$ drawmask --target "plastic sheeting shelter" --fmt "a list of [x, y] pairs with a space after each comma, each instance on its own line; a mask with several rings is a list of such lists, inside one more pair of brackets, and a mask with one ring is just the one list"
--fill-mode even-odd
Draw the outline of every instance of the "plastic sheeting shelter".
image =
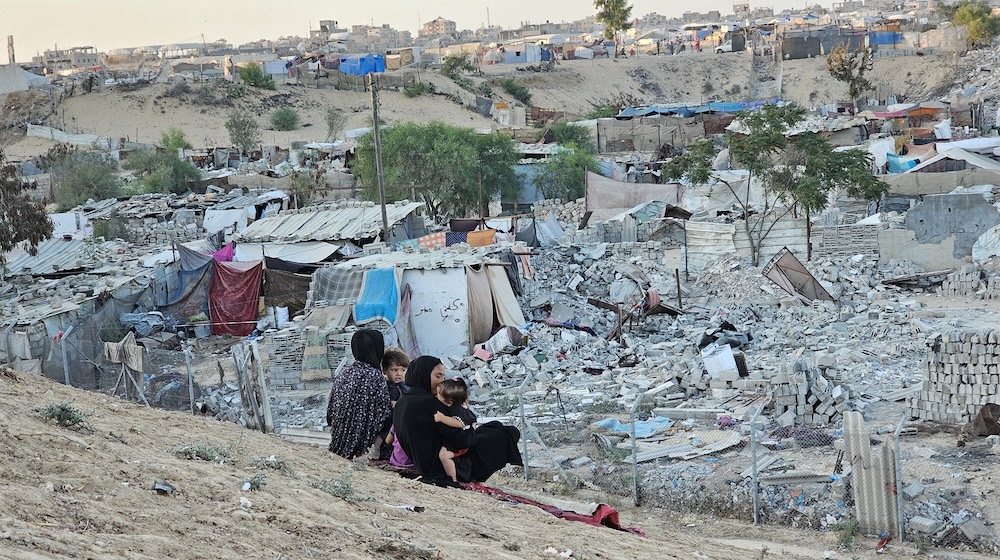
[[801, 263], [786, 246], [775, 255], [762, 271], [762, 274], [791, 295], [803, 298], [808, 301], [820, 300], [833, 301], [834, 299], [829, 293]]
[[384, 73], [386, 68], [385, 59], [381, 54], [354, 54], [342, 55], [339, 59], [339, 71], [345, 74], [362, 76], [372, 73]]

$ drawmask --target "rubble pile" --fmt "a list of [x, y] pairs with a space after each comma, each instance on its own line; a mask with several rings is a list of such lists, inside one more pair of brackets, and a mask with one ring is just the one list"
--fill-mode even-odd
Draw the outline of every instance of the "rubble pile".
[[998, 125], [996, 118], [997, 112], [1000, 107], [1000, 74], [995, 71], [1000, 63], [1000, 53], [990, 48], [971, 50], [966, 53], [964, 62], [968, 62], [968, 68], [963, 79], [961, 74], [956, 75], [956, 79], [959, 86], [950, 92], [949, 97], [958, 100], [962, 100], [974, 96], [983, 103], [983, 128], [988, 129]]
[[972, 419], [986, 403], [996, 403], [1000, 377], [1000, 332], [988, 330], [941, 333], [934, 334], [924, 339], [928, 350], [922, 369], [922, 388], [918, 395], [909, 399], [909, 412], [912, 417], [924, 419], [963, 423]]
[[[826, 425], [839, 422], [841, 413], [856, 406], [849, 386], [838, 384], [830, 379], [817, 367], [813, 367], [805, 360], [797, 360], [785, 373], [776, 374], [770, 378], [776, 421], [779, 426], [808, 425]], [[828, 370], [835, 369], [837, 362], [833, 355], [821, 353], [816, 356], [816, 365]]]
[[556, 219], [564, 229], [573, 230], [580, 224], [586, 212], [585, 203], [585, 199], [581, 198], [574, 201], [568, 202], [564, 202], [559, 199], [549, 199], [538, 201], [533, 204], [533, 213], [536, 219], [543, 220], [551, 213], [555, 214]]
[[199, 225], [192, 215], [191, 219], [179, 219], [160, 222], [156, 217], [145, 218], [140, 222], [131, 219], [126, 227], [126, 234], [132, 242], [142, 245], [162, 245], [174, 242], [179, 243], [204, 239], [208, 233]]
[[947, 296], [958, 296], [989, 300], [1000, 299], [1000, 278], [987, 274], [975, 265], [963, 265], [960, 270], [948, 274], [941, 287], [941, 294]]

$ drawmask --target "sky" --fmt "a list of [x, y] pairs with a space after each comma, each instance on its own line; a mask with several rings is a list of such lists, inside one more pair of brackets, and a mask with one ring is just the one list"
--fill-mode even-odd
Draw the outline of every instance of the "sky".
[[[595, 13], [591, 0], [485, 0], [375, 0], [364, 2], [277, 2], [266, 0], [106, 0], [0, 0], [0, 38], [5, 48], [7, 35], [14, 35], [17, 62], [28, 62], [36, 54], [55, 47], [94, 46], [100, 51], [147, 45], [200, 42], [203, 35], [208, 42], [223, 38], [234, 45], [263, 38], [272, 39], [288, 35], [308, 36], [309, 27], [316, 28], [319, 20], [335, 19], [343, 28], [358, 24], [379, 25], [386, 23], [397, 29], [412, 31], [415, 37], [420, 24], [440, 16], [455, 21], [460, 29], [475, 29], [487, 23], [487, 8], [490, 23], [508, 28], [518, 28], [522, 21], [534, 23], [574, 21]], [[732, 12], [733, 0], [701, 0], [697, 2], [674, 0], [632, 0], [633, 18], [654, 12], [670, 17], [679, 16], [685, 11], [720, 10], [723, 14]], [[758, 2], [750, 1], [751, 7], [768, 6], [778, 11], [806, 6], [804, 0], [769, 0]], [[7, 53], [4, 47], [0, 61], [7, 63]]]

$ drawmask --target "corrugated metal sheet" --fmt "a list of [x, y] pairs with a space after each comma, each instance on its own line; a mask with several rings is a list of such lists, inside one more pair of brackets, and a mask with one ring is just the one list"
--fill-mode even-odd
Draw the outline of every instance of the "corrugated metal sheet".
[[85, 240], [65, 240], [61, 238], [47, 240], [38, 245], [37, 255], [33, 256], [26, 253], [15, 259], [7, 265], [8, 275], [47, 275], [71, 271], [96, 268], [99, 264], [86, 258], [84, 252]]
[[420, 269], [431, 270], [445, 268], [463, 267], [467, 265], [477, 265], [486, 262], [500, 262], [497, 253], [499, 246], [490, 246], [462, 250], [443, 249], [426, 252], [411, 252], [399, 251], [388, 253], [370, 255], [340, 262], [333, 266], [340, 268], [385, 268]]
[[[267, 242], [278, 241], [287, 242], [310, 241], [353, 240], [372, 238], [378, 235], [382, 227], [380, 206], [371, 204], [354, 204], [342, 207], [310, 209], [288, 212], [254, 222], [234, 238], [238, 242]], [[390, 226], [403, 220], [423, 204], [419, 202], [410, 202], [401, 204], [391, 204], [386, 206], [387, 215]]]
[[884, 443], [873, 450], [870, 441], [870, 435], [861, 413], [854, 411], [845, 411], [844, 418], [845, 452], [852, 469], [852, 489], [860, 531], [865, 534], [878, 534], [886, 530], [890, 535], [897, 533], [898, 515], [896, 507], [895, 460], [893, 448]]
[[[687, 221], [686, 225], [688, 270], [693, 273], [700, 273], [716, 262], [729, 257], [736, 256], [749, 258], [752, 256], [750, 244], [742, 222], [728, 223]], [[760, 264], [765, 263], [785, 247], [798, 256], [806, 256], [807, 242], [805, 220], [786, 217], [775, 224], [760, 245]], [[770, 224], [769, 219], [764, 225], [765, 231]]]

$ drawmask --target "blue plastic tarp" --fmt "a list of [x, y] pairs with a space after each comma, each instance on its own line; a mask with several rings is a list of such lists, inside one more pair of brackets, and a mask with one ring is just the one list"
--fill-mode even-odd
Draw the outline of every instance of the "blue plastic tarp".
[[919, 162], [919, 158], [907, 158], [894, 154], [889, 153], [887, 156], [888, 169], [889, 173], [901, 173], [916, 166]]
[[358, 323], [374, 319], [383, 319], [390, 324], [395, 324], [400, 301], [395, 269], [391, 268], [384, 269], [373, 269], [365, 272], [364, 285], [361, 297], [354, 309], [355, 322]]
[[883, 31], [869, 32], [869, 42], [873, 45], [894, 45], [903, 42], [903, 36], [901, 32]]
[[[657, 416], [645, 421], [636, 421], [635, 426], [635, 434], [636, 438], [642, 438], [649, 437], [668, 428], [673, 422], [671, 419]], [[615, 418], [607, 418], [607, 419], [596, 422], [595, 425], [615, 432], [627, 434], [631, 434], [631, 428], [630, 424], [626, 422], [622, 422]]]
[[366, 75], [372, 73], [380, 73], [385, 72], [385, 59], [381, 54], [354, 54], [342, 55], [339, 59], [339, 70], [343, 73], [351, 75]]

